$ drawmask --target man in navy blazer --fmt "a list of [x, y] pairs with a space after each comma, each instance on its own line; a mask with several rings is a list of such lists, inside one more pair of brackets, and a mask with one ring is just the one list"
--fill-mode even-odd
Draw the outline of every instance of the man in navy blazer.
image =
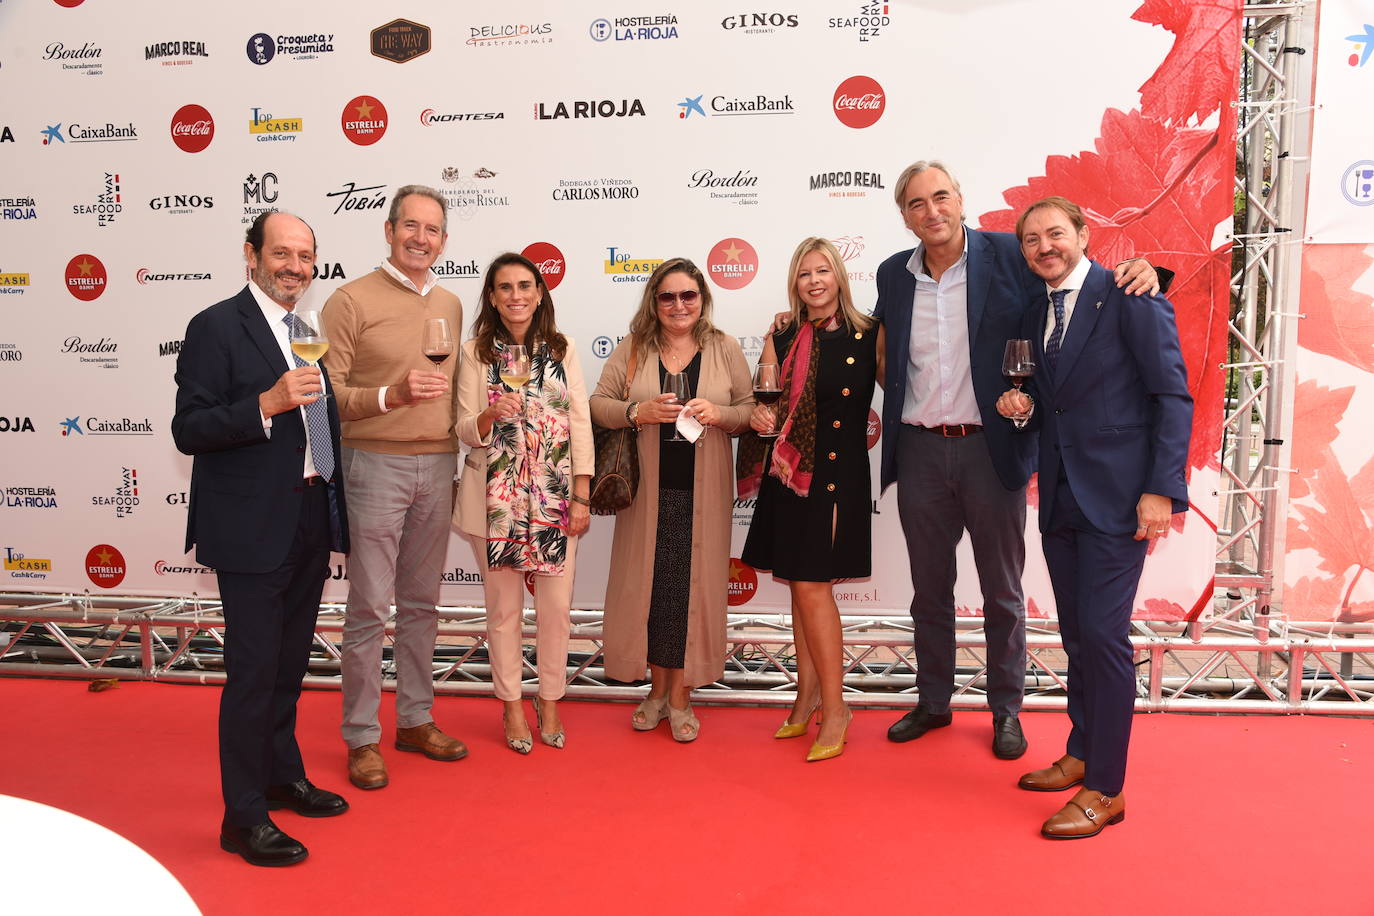
[[[1019, 721], [1026, 666], [1022, 572], [1024, 561], [1025, 487], [1033, 468], [1034, 436], [1016, 436], [994, 408], [1005, 385], [1001, 366], [1006, 341], [1019, 335], [1023, 314], [1042, 283], [1028, 270], [1013, 235], [966, 228], [959, 184], [941, 162], [923, 160], [906, 168], [893, 190], [905, 223], [921, 244], [891, 256], [878, 268], [876, 316], [885, 324], [887, 372], [884, 385], [881, 488], [898, 483], [898, 506], [911, 569], [919, 704], [889, 729], [888, 739], [904, 743], [949, 724], [955, 673], [955, 550], [967, 529], [982, 589], [987, 652], [986, 697], [994, 718], [992, 749], [1000, 759], [1018, 759], [1027, 747]], [[1141, 258], [1120, 264], [1117, 274], [1131, 293], [1158, 288], [1155, 271]]]
[[1042, 835], [1056, 839], [1089, 837], [1125, 818], [1123, 787], [1136, 683], [1129, 629], [1131, 613], [1149, 542], [1166, 534], [1173, 514], [1187, 510], [1186, 469], [1193, 405], [1171, 304], [1153, 295], [1128, 302], [1106, 269], [1085, 257], [1090, 233], [1080, 208], [1060, 196], [1034, 203], [1018, 220], [1017, 233], [1026, 263], [1045, 282], [1035, 307], [1027, 312], [1021, 337], [1030, 340], [1038, 365], [1027, 395], [1011, 389], [998, 399], [998, 411], [1005, 417], [1024, 416], [1033, 409], [1032, 428], [1039, 426], [1040, 531], [1068, 662], [1068, 712], [1072, 724], [1065, 755], [1050, 766], [1024, 775], [1018, 785], [1032, 791], [1060, 791], [1082, 783], [1074, 797], [1042, 826]]
[[236, 295], [192, 317], [176, 367], [177, 398], [172, 430], [178, 450], [193, 457], [186, 549], [196, 546], [197, 561], [216, 570], [225, 619], [224, 658], [227, 680], [221, 696], [219, 731], [221, 777], [225, 806], [220, 845], [257, 866], [291, 865], [307, 857], [306, 847], [276, 828], [267, 810], [285, 807], [312, 818], [342, 814], [349, 806], [340, 796], [313, 786], [306, 777], [295, 735], [296, 704], [307, 665], [331, 549], [346, 553], [348, 544], [342, 476], [333, 472], [338, 463], [339, 421], [333, 399], [320, 397], [328, 381], [322, 370], [296, 363], [289, 350], [289, 325], [296, 305], [311, 283], [315, 252], [314, 234], [304, 222], [286, 213], [260, 215], [248, 231], [244, 249], [252, 281]]

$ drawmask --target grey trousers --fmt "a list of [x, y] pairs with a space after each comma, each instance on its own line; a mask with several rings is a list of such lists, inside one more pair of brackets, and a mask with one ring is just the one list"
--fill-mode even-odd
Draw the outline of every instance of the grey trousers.
[[450, 532], [456, 454], [447, 453], [407, 456], [382, 454], [344, 447], [341, 455], [348, 497], [351, 550], [348, 563], [349, 591], [342, 645], [342, 735], [349, 749], [380, 742], [381, 731], [378, 719], [382, 676], [381, 661], [386, 624], [394, 598], [396, 621], [393, 650], [396, 668], [396, 726], [415, 727], [431, 721], [434, 696], [433, 661], [437, 630], [436, 607]]
[[960, 438], [949, 438], [901, 423], [897, 448], [898, 511], [906, 542], [914, 592], [910, 610], [914, 622], [919, 702], [937, 714], [948, 710], [953, 690], [955, 670], [955, 613], [953, 590], [957, 575], [955, 549], [967, 529], [983, 594], [984, 627], [987, 641], [987, 700], [995, 716], [1017, 715], [1021, 707], [1026, 666], [1025, 609], [1021, 580], [1025, 557], [1024, 534], [1026, 514], [1025, 488], [1008, 491], [998, 479], [982, 432]]

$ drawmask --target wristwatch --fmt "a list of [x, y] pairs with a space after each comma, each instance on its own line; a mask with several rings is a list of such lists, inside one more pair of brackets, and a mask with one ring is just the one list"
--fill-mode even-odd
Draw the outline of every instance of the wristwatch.
[[630, 402], [626, 409], [625, 413], [627, 424], [637, 432], [641, 429], [637, 421], [637, 415], [640, 402]]

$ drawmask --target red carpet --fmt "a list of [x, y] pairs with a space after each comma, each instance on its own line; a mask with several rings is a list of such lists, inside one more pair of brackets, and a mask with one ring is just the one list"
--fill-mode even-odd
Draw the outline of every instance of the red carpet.
[[[523, 759], [504, 747], [495, 700], [440, 698], [435, 718], [472, 748], [468, 760], [447, 764], [387, 749], [391, 787], [366, 793], [348, 786], [337, 724], [339, 694], [313, 691], [302, 698], [299, 734], [312, 781], [345, 794], [353, 809], [340, 818], [310, 820], [282, 811], [275, 820], [312, 851], [307, 863], [286, 869], [259, 869], [219, 850], [215, 688], [133, 683], [92, 695], [83, 682], [0, 679], [6, 736], [0, 790], [83, 815], [135, 841], [175, 874], [207, 914], [413, 913], [437, 910], [460, 914], [850, 912], [1125, 914], [1373, 914], [1374, 892], [1367, 873], [1374, 765], [1374, 723], [1364, 718], [1137, 716], [1125, 822], [1088, 841], [1054, 842], [1039, 839], [1037, 826], [1062, 803], [1061, 795], [1018, 791], [1015, 777], [1060, 756], [1067, 720], [1060, 713], [1023, 716], [1031, 748], [1023, 762], [998, 762], [988, 750], [989, 716], [957, 712], [954, 726], [903, 746], [884, 740], [894, 711], [857, 712], [846, 754], [834, 761], [804, 764], [808, 740], [774, 741], [769, 736], [783, 714], [776, 710], [698, 708], [703, 737], [694, 745], [675, 745], [665, 725], [650, 735], [631, 731], [628, 705], [566, 702], [563, 711], [569, 746], [561, 752], [539, 744]], [[137, 893], [110, 880], [85, 879], [84, 912], [100, 912], [100, 893]]]

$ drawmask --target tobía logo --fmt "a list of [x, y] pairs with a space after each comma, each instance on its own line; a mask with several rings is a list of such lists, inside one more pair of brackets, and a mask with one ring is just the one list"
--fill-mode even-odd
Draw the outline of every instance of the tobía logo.
[[398, 63], [405, 63], [431, 51], [431, 31], [429, 27], [406, 19], [396, 19], [371, 31], [371, 53], [375, 56]]
[[115, 588], [124, 580], [126, 573], [125, 559], [117, 548], [108, 544], [99, 544], [89, 550], [85, 560], [86, 573], [94, 584], [103, 588]]
[[209, 147], [214, 135], [214, 123], [209, 111], [199, 104], [187, 104], [178, 109], [171, 121], [171, 136], [178, 148], [189, 153], [198, 153]]
[[545, 242], [535, 242], [523, 249], [522, 255], [536, 265], [549, 290], [555, 289], [563, 280], [566, 275], [566, 264], [563, 253], [555, 245]]
[[329, 199], [339, 198], [333, 213], [337, 214], [343, 211], [366, 211], [386, 209], [387, 203], [386, 184], [358, 187], [355, 182], [348, 181], [339, 190], [325, 193]]
[[372, 145], [381, 139], [386, 131], [388, 122], [386, 107], [376, 98], [365, 94], [354, 98], [344, 107], [341, 118], [341, 126], [346, 137], [355, 144], [362, 146]]
[[727, 238], [713, 246], [707, 259], [708, 275], [717, 286], [729, 290], [736, 290], [747, 286], [754, 278], [758, 269], [758, 256], [753, 246], [743, 239], [735, 238]]
[[836, 117], [848, 127], [859, 129], [869, 127], [880, 119], [885, 109], [885, 94], [881, 85], [869, 76], [857, 75], [844, 80], [836, 89], [833, 98], [833, 107]]
[[727, 586], [727, 598], [729, 606], [737, 606], [745, 604], [753, 598], [757, 591], [758, 585], [758, 579], [757, 572], [750, 566], [738, 558], [731, 557], [730, 562]]
[[70, 260], [65, 270], [66, 287], [71, 294], [80, 301], [92, 301], [98, 298], [105, 290], [107, 279], [106, 269], [99, 259], [89, 254], [79, 254]]

